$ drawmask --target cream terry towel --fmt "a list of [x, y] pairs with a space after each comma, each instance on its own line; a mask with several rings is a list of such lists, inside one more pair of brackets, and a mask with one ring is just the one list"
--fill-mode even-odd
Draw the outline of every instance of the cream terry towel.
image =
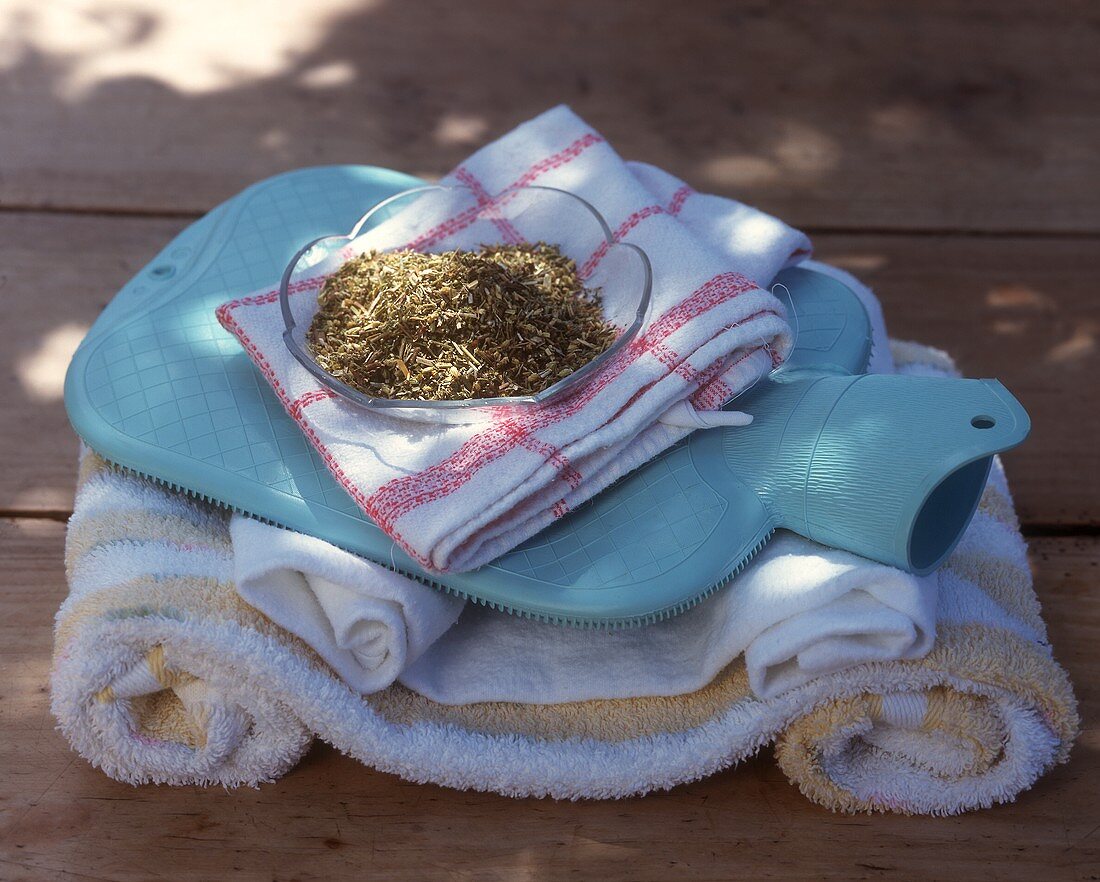
[[[767, 700], [752, 695], [743, 658], [738, 658], [703, 688], [683, 695], [539, 705], [500, 702], [448, 707], [397, 684], [364, 699], [343, 683], [311, 649], [241, 600], [231, 579], [227, 517], [152, 484], [122, 475], [91, 454], [82, 463], [78, 500], [68, 537], [67, 566], [72, 591], [57, 616], [51, 707], [67, 737], [81, 754], [116, 778], [136, 782], [243, 784], [271, 780], [297, 763], [315, 734], [369, 765], [418, 781], [518, 795], [570, 798], [628, 796], [689, 781], [725, 768], [774, 740], [780, 767], [812, 799], [831, 808], [948, 814], [1010, 800], [1068, 753], [1079, 724], [1070, 683], [1052, 656], [1030, 580], [1025, 551], [1003, 476], [995, 471], [972, 527], [946, 566], [937, 614], [937, 644], [924, 659], [870, 664], [823, 676]], [[949, 371], [945, 358], [928, 350], [906, 347], [896, 351], [911, 371]]]

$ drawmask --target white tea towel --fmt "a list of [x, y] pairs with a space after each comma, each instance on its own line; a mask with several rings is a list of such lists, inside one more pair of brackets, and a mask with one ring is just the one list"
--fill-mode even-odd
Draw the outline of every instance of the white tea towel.
[[240, 597], [274, 621], [302, 639], [320, 655], [346, 683], [359, 692], [371, 693], [391, 685], [405, 668], [417, 660], [458, 618], [465, 601], [421, 584], [315, 538], [265, 524], [237, 514], [229, 522], [233, 549], [233, 575]]
[[612, 631], [571, 629], [519, 618], [470, 603], [454, 627], [398, 678], [405, 686], [444, 705], [496, 701], [550, 704], [588, 700], [680, 695], [703, 688], [743, 652], [752, 693], [766, 699], [822, 676], [866, 662], [919, 658], [930, 650], [934, 641], [937, 593], [936, 576], [921, 578], [780, 532], [732, 584], [692, 610], [650, 626]]
[[[617, 238], [645, 249], [653, 268], [653, 297], [642, 331], [565, 400], [514, 410], [490, 422], [437, 426], [368, 413], [331, 394], [290, 355], [282, 340], [283, 318], [273, 290], [228, 301], [217, 310], [222, 326], [235, 334], [342, 485], [370, 517], [424, 568], [437, 571], [472, 570], [510, 549], [689, 433], [688, 428], [660, 423], [661, 416], [685, 399], [702, 410], [715, 409], [764, 375], [789, 352], [790, 338], [782, 303], [762, 288], [782, 268], [809, 255], [809, 241], [801, 234], [744, 207], [720, 199], [710, 203], [716, 220], [732, 228], [761, 227], [717, 245], [700, 234], [678, 218], [697, 196], [672, 177], [635, 171], [620, 159], [607, 142], [567, 108], [559, 106], [477, 152], [445, 181], [472, 186], [482, 199], [478, 208], [429, 220], [430, 229], [413, 240], [402, 238], [401, 230], [425, 229], [424, 207], [418, 201], [357, 242], [357, 247], [413, 246], [423, 250], [470, 247], [501, 239], [492, 213], [517, 185], [536, 184], [564, 189], [585, 198], [603, 214]], [[609, 252], [598, 247], [590, 256], [577, 255], [582, 274], [591, 271]], [[299, 284], [294, 297], [315, 297], [322, 280]], [[604, 296], [605, 311], [620, 315], [627, 306]]]

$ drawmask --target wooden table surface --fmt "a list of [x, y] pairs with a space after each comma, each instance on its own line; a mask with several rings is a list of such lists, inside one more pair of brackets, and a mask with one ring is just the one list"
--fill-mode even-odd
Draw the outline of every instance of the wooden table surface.
[[[1100, 9], [1082, 1], [743, 3], [325, 0], [309, 3], [7, 2], [0, 7], [0, 640], [0, 879], [651, 879], [812, 878], [1100, 879], [1100, 596], [1100, 479], [1098, 385], [1100, 315]], [[947, 819], [833, 815], [806, 801], [777, 770], [768, 752], [736, 769], [667, 793], [613, 803], [521, 801], [414, 785], [366, 769], [321, 744], [285, 779], [252, 791], [131, 787], [111, 781], [70, 752], [49, 716], [47, 684], [52, 616], [65, 592], [61, 562], [64, 521], [71, 509], [75, 445], [61, 406], [61, 378], [72, 348], [114, 291], [190, 220], [258, 178], [302, 165], [356, 161], [438, 176], [479, 144], [557, 102], [569, 102], [627, 156], [660, 164], [701, 188], [738, 196], [809, 230], [820, 256], [858, 272], [881, 294], [893, 334], [950, 349], [968, 375], [997, 376], [1018, 394], [1033, 416], [1033, 438], [1007, 461], [1056, 654], [1075, 680], [1085, 727], [1071, 758], [1012, 805]]]

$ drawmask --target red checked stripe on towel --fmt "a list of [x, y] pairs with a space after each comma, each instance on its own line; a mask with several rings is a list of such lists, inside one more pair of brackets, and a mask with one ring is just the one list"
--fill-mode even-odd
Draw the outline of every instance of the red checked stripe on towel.
[[[491, 213], [495, 205], [493, 199], [480, 181], [473, 174], [463, 167], [459, 167], [454, 173], [455, 177], [472, 191], [480, 208], [487, 208]], [[501, 234], [505, 242], [512, 244], [522, 243], [523, 238], [511, 222], [504, 217], [490, 215], [490, 219]]]
[[[216, 315], [223, 327], [238, 338], [246, 352], [268, 381], [289, 415], [295, 420], [314, 446], [337, 481], [361, 508], [372, 518], [370, 502], [364, 493], [351, 481], [303, 415], [301, 405], [291, 399], [275, 374], [273, 368], [244, 330], [238, 324], [232, 312], [237, 307], [270, 302], [278, 296], [278, 290], [253, 297], [244, 298], [224, 304], [217, 309]], [[430, 564], [427, 558], [405, 546], [406, 551], [421, 564], [426, 566]], [[329, 390], [316, 390], [298, 398], [299, 403], [319, 392]], [[321, 280], [313, 280], [317, 285]], [[316, 398], [304, 403], [312, 403]]]
[[[448, 495], [463, 485], [479, 470], [519, 444], [528, 449], [528, 441], [536, 442], [538, 454], [559, 467], [570, 486], [578, 477], [562, 453], [552, 446], [531, 437], [535, 431], [576, 413], [630, 365], [685, 324], [720, 303], [756, 288], [752, 282], [736, 273], [723, 273], [708, 281], [684, 301], [667, 312], [584, 389], [560, 407], [510, 418], [474, 436], [450, 457], [417, 474], [393, 480], [368, 497], [359, 487], [352, 483], [309, 423], [303, 411], [311, 404], [334, 396], [326, 389], [313, 390], [292, 401], [266, 359], [237, 322], [232, 312], [239, 307], [268, 303], [277, 297], [277, 291], [236, 300], [219, 307], [217, 314], [222, 326], [235, 335], [269, 382], [286, 410], [304, 431], [340, 485], [377, 524], [392, 535], [395, 521], [419, 506]], [[695, 394], [718, 406], [720, 396], [728, 397], [728, 389], [709, 378], [734, 366], [717, 363], [697, 378], [700, 384]], [[429, 560], [401, 541], [403, 549], [424, 566], [430, 566]], [[320, 285], [321, 278], [301, 282], [301, 290]], [[764, 348], [757, 347], [743, 354], [737, 364]], [[775, 312], [766, 310], [749, 317], [746, 321]], [[567, 510], [563, 503], [554, 512]]]
[[567, 164], [595, 144], [602, 143], [604, 139], [595, 133], [587, 133], [562, 150], [534, 165], [497, 196], [485, 203], [474, 206], [443, 222], [410, 242], [408, 247], [415, 249], [425, 248], [457, 233], [474, 223], [487, 206], [500, 204], [511, 196], [517, 188], [530, 184], [546, 173]]
[[637, 338], [579, 392], [557, 407], [528, 411], [509, 418], [469, 439], [458, 451], [442, 461], [416, 474], [395, 479], [384, 485], [370, 497], [373, 518], [390, 534], [396, 521], [416, 508], [449, 495], [469, 481], [478, 471], [499, 458], [535, 432], [575, 415], [630, 366], [686, 324], [719, 304], [756, 288], [755, 284], [739, 274], [727, 272], [717, 275], [659, 318], [641, 337]]
[[[677, 190], [667, 208], [656, 204], [648, 206], [633, 213], [615, 230], [612, 237], [615, 242], [621, 241], [626, 235], [646, 218], [656, 215], [668, 215], [675, 216], [682, 208], [685, 201], [695, 191], [686, 185]], [[611, 243], [603, 242], [589, 258], [582, 265], [577, 274], [583, 279], [589, 278], [609, 251]]]
[[[351, 482], [309, 423], [303, 411], [312, 404], [335, 397], [327, 388], [314, 389], [292, 401], [262, 354], [232, 316], [238, 307], [270, 303], [278, 297], [277, 290], [236, 300], [219, 307], [218, 317], [224, 327], [236, 336], [272, 386], [289, 414], [298, 422], [338, 482], [381, 528], [393, 536], [395, 522], [416, 508], [448, 496], [469, 481], [477, 472], [519, 445], [530, 451], [558, 470], [562, 479], [574, 489], [584, 480], [558, 448], [534, 437], [534, 433], [577, 413], [639, 358], [650, 354], [696, 388], [691, 400], [699, 407], [718, 407], [731, 393], [719, 376], [765, 347], [754, 347], [732, 363], [719, 362], [700, 373], [664, 344], [667, 339], [687, 323], [720, 304], [757, 287], [741, 274], [729, 272], [716, 275], [663, 315], [572, 398], [557, 407], [510, 416], [466, 441], [456, 453], [417, 474], [391, 480], [369, 496]], [[479, 204], [445, 221], [408, 245], [420, 249], [460, 231], [509, 194], [490, 197], [479, 180], [462, 168], [455, 176], [473, 190]], [[560, 151], [534, 165], [507, 189], [531, 183], [544, 173], [567, 163], [603, 139], [591, 132]], [[678, 213], [693, 191], [685, 185], [675, 193], [667, 208], [652, 205], [630, 216], [615, 232], [616, 241], [650, 215]], [[324, 278], [302, 280], [291, 287], [292, 294], [318, 288]], [[398, 539], [404, 549], [423, 565], [430, 566], [429, 560]], [[568, 509], [564, 498], [551, 509], [558, 518]], [[625, 410], [653, 384], [638, 390], [621, 410]], [[585, 263], [594, 269], [603, 255], [596, 253]], [[775, 311], [765, 310], [745, 318], [746, 322]]]

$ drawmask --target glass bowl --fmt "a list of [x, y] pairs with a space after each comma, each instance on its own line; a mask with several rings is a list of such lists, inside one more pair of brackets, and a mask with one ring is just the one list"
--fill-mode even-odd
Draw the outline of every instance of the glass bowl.
[[[564, 190], [536, 185], [511, 188], [493, 198], [464, 186], [428, 185], [400, 192], [372, 206], [346, 235], [330, 235], [315, 240], [301, 248], [288, 264], [280, 283], [279, 296], [285, 327], [283, 338], [291, 354], [326, 387], [354, 405], [396, 417], [434, 422], [470, 422], [500, 414], [504, 409], [546, 406], [565, 398], [635, 338], [642, 326], [650, 303], [652, 276], [649, 260], [640, 247], [616, 241], [605, 220], [589, 202]], [[556, 245], [576, 263], [586, 288], [599, 289], [605, 318], [621, 331], [611, 346], [577, 370], [534, 395], [462, 400], [409, 400], [372, 397], [342, 382], [316, 363], [305, 338], [318, 307], [317, 294], [323, 281], [346, 261], [369, 250], [385, 251], [406, 248], [427, 253], [499, 243], [542, 242]]]

